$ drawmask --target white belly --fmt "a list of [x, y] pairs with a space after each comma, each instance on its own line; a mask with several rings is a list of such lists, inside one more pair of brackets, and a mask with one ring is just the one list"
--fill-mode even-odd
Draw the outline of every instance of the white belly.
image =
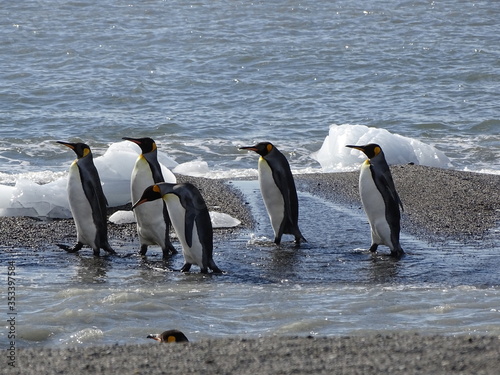
[[[147, 202], [135, 208], [134, 212], [137, 223], [137, 230], [141, 245], [158, 245], [165, 248], [166, 224], [163, 215], [163, 201], [159, 198], [158, 200]], [[131, 178], [131, 194], [133, 203], [137, 202], [141, 197], [146, 188], [154, 184], [154, 182], [149, 165], [143, 157], [139, 157], [135, 165]]]
[[390, 227], [387, 222], [385, 214], [385, 203], [372, 178], [369, 164], [365, 162], [361, 168], [359, 183], [360, 183], [360, 194], [363, 206], [368, 218], [371, 228], [373, 243], [382, 244], [392, 248]]
[[264, 158], [260, 157], [258, 162], [259, 180], [261, 192], [273, 229], [276, 237], [283, 221], [285, 213], [285, 207], [283, 197], [280, 190], [275, 183], [272, 175], [272, 171], [267, 162]]
[[189, 248], [185, 235], [185, 210], [182, 206], [178, 197], [173, 194], [168, 194], [163, 198], [167, 204], [167, 206], [170, 218], [175, 231], [182, 246], [183, 250], [183, 254], [186, 262], [197, 265], [201, 268], [203, 265], [203, 247], [199, 240], [196, 222], [194, 225], [193, 231], [192, 246]]
[[97, 231], [97, 229], [92, 216], [92, 209], [83, 189], [78, 166], [75, 161], [70, 167], [68, 181], [68, 196], [70, 208], [74, 219], [77, 231], [77, 241], [94, 248], [96, 247], [95, 242]]

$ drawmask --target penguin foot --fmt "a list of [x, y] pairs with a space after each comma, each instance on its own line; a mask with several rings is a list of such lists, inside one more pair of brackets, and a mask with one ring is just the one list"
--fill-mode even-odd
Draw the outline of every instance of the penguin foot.
[[79, 251], [83, 246], [83, 244], [79, 243], [78, 243], [73, 247], [71, 247], [67, 245], [63, 244], [56, 244], [58, 247], [68, 252], [69, 253], [75, 253]]
[[177, 254], [179, 252], [171, 245], [163, 249], [162, 250], [164, 259], [169, 257], [169, 256]]
[[141, 245], [140, 250], [140, 254], [141, 256], [145, 256], [148, 248], [148, 245]]
[[190, 268], [191, 268], [192, 264], [188, 263], [185, 263], [181, 269], [180, 272], [189, 272]]
[[391, 257], [393, 257], [397, 259], [401, 259], [404, 256], [405, 252], [400, 247], [400, 249], [392, 251], [391, 252]]
[[213, 262], [210, 262], [209, 266], [207, 267], [211, 269], [213, 273], [221, 274], [224, 272], [220, 269], [219, 269], [215, 263], [215, 262], [211, 261]]
[[372, 244], [369, 249], [369, 251], [373, 253], [377, 251], [378, 245], [379, 244]]

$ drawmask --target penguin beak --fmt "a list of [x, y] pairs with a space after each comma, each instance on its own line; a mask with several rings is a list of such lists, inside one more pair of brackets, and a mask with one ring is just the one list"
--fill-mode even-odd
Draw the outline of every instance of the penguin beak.
[[73, 150], [75, 150], [75, 144], [61, 141], [57, 141], [57, 143], [61, 144], [72, 149]]
[[138, 139], [126, 137], [122, 137], [123, 140], [127, 140], [137, 144], [140, 145], [141, 143]]
[[363, 152], [364, 152], [364, 147], [360, 146], [352, 145], [347, 145], [344, 147], [353, 148], [359, 150]]
[[152, 339], [157, 341], [161, 341], [161, 339], [160, 339], [158, 334], [149, 334], [146, 338]]
[[146, 198], [142, 199], [136, 202], [132, 207], [132, 209], [134, 209], [138, 206], [148, 201], [148, 200], [149, 199]]
[[248, 150], [256, 152], [258, 151], [256, 147], [254, 146], [246, 146], [238, 148], [241, 150]]

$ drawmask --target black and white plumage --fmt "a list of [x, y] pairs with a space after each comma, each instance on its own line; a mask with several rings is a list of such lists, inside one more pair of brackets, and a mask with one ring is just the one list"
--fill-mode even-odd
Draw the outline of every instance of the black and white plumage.
[[223, 272], [218, 268], [213, 259], [213, 229], [208, 209], [204, 200], [198, 189], [193, 185], [189, 183], [178, 184], [166, 183], [160, 183], [151, 186], [146, 189], [139, 200], [133, 206], [134, 209], [146, 202], [161, 199], [166, 202], [167, 207], [172, 224], [182, 246], [185, 263], [180, 271], [184, 272], [188, 272], [193, 264], [198, 265], [203, 273], [207, 273], [210, 268], [215, 273]]
[[67, 186], [69, 203], [70, 207], [77, 231], [77, 244], [72, 248], [62, 244], [58, 244], [58, 246], [69, 252], [77, 252], [85, 245], [89, 246], [93, 249], [94, 255], [99, 256], [101, 248], [110, 253], [116, 253], [109, 244], [107, 233], [107, 201], [103, 192], [100, 179], [97, 170], [94, 166], [92, 153], [89, 146], [83, 143], [57, 142], [72, 149], [76, 153], [77, 158], [70, 166]]
[[[145, 256], [149, 245], [157, 245], [161, 247], [164, 257], [178, 252], [171, 243], [169, 233], [171, 224], [166, 204], [161, 200], [156, 200], [140, 206], [135, 209], [135, 215], [137, 223], [137, 231], [141, 245], [140, 254]], [[134, 138], [124, 137], [123, 139], [136, 143], [141, 149], [141, 153], [137, 159], [131, 177], [131, 193], [132, 203], [138, 201], [147, 187], [157, 183], [165, 182], [161, 167], [157, 158], [157, 147], [155, 141], [150, 138]]]
[[403, 211], [403, 206], [399, 196], [396, 190], [390, 170], [381, 147], [377, 144], [368, 144], [363, 146], [349, 145], [345, 146], [364, 152], [368, 158], [361, 166], [359, 181], [359, 187], [362, 203], [370, 224], [371, 230], [371, 244], [370, 251], [375, 252], [379, 245], [385, 245], [390, 248], [392, 256], [399, 258], [403, 256], [404, 252], [400, 244], [400, 206]]
[[273, 229], [275, 236], [274, 242], [279, 245], [283, 234], [292, 234], [295, 238], [295, 242], [306, 241], [301, 232], [298, 226], [299, 207], [296, 189], [292, 173], [288, 162], [286, 158], [272, 143], [266, 142], [261, 142], [254, 146], [239, 147], [241, 149], [254, 151], [260, 155], [258, 166], [259, 180], [261, 192]]

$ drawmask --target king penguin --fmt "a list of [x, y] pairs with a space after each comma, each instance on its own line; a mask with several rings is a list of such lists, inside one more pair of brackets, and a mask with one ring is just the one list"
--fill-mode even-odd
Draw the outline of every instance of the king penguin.
[[391, 256], [398, 258], [402, 257], [404, 252], [400, 245], [399, 239], [400, 235], [400, 208], [403, 210], [403, 206], [395, 187], [391, 173], [383, 152], [381, 148], [378, 144], [368, 144], [363, 146], [347, 145], [346, 146], [364, 152], [368, 158], [361, 166], [359, 181], [359, 189], [362, 203], [370, 224], [371, 230], [371, 244], [370, 251], [375, 252], [379, 245], [385, 245], [389, 247], [391, 251]]
[[108, 243], [107, 230], [107, 201], [105, 197], [97, 170], [93, 162], [93, 157], [89, 146], [83, 143], [70, 143], [58, 141], [59, 143], [72, 149], [76, 153], [77, 159], [70, 165], [67, 189], [70, 208], [73, 216], [77, 231], [77, 244], [72, 248], [62, 244], [58, 244], [58, 246], [69, 252], [78, 252], [85, 244], [91, 247], [95, 256], [99, 256], [101, 248], [110, 253], [114, 254], [115, 252]]
[[188, 338], [186, 337], [184, 333], [178, 330], [175, 329], [169, 330], [163, 332], [160, 334], [150, 334], [146, 337], [160, 342], [161, 343], [170, 343], [189, 342]]
[[[148, 203], [136, 208], [135, 213], [137, 224], [137, 231], [141, 245], [140, 254], [145, 256], [149, 245], [160, 245], [165, 259], [170, 253], [174, 254], [178, 252], [171, 243], [169, 235], [171, 223], [166, 205], [162, 200], [157, 200]], [[148, 186], [165, 181], [157, 157], [157, 147], [155, 141], [150, 138], [132, 138], [124, 137], [123, 139], [137, 144], [141, 149], [141, 153], [137, 159], [131, 177], [131, 193], [132, 203], [137, 202], [141, 197], [143, 192]]]
[[180, 272], [188, 272], [193, 264], [198, 265], [203, 273], [208, 273], [209, 268], [215, 273], [222, 273], [213, 260], [213, 230], [208, 209], [204, 200], [198, 189], [193, 185], [189, 183], [177, 184], [168, 183], [164, 182], [153, 185], [145, 189], [141, 197], [132, 207], [134, 209], [148, 201], [153, 201], [162, 198], [166, 203], [169, 214], [175, 231], [182, 245], [185, 262]]
[[271, 143], [267, 142], [261, 142], [254, 146], [239, 147], [241, 149], [254, 151], [260, 155], [258, 166], [259, 180], [261, 193], [272, 225], [275, 236], [274, 242], [279, 246], [283, 234], [291, 234], [295, 236], [295, 241], [298, 245], [301, 240], [307, 242], [300, 232], [298, 225], [298, 216], [299, 212], [298, 199], [294, 181], [287, 158]]

